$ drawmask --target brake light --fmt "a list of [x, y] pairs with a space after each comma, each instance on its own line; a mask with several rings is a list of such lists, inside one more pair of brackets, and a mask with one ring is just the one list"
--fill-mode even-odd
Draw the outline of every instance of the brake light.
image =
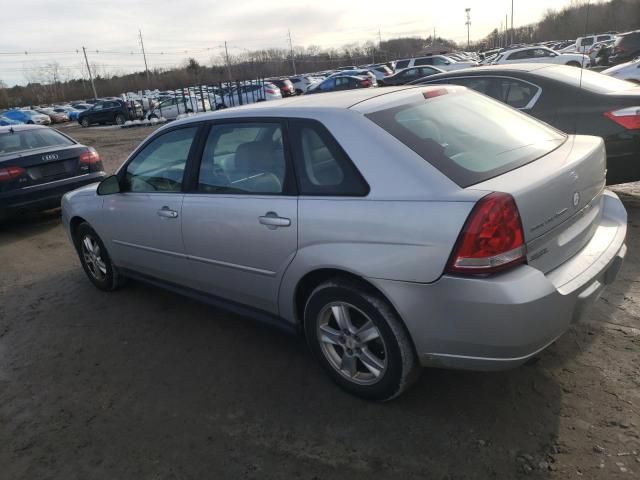
[[445, 95], [449, 92], [446, 88], [440, 88], [438, 89], [433, 89], [427, 90], [423, 92], [423, 98], [428, 99], [440, 96]]
[[269, 89], [264, 90], [266, 91], [266, 93], [270, 94], [274, 94], [276, 93], [275, 90]]
[[8, 167], [0, 168], [0, 182], [9, 181], [19, 177], [25, 174], [25, 170], [23, 168], [14, 166], [10, 166]]
[[617, 110], [605, 112], [603, 115], [628, 130], [633, 130], [640, 129], [640, 106], [630, 107]]
[[368, 80], [362, 80], [361, 83], [362, 86], [365, 87], [369, 87], [371, 84], [372, 83]]
[[505, 193], [494, 192], [482, 198], [473, 208], [459, 236], [446, 270], [450, 273], [488, 274], [521, 264], [526, 262], [526, 247], [524, 243], [524, 233], [518, 209], [512, 196]]
[[80, 163], [89, 165], [98, 163], [101, 160], [99, 155], [95, 149], [91, 147], [90, 146], [89, 151], [88, 151], [81, 154], [79, 158]]

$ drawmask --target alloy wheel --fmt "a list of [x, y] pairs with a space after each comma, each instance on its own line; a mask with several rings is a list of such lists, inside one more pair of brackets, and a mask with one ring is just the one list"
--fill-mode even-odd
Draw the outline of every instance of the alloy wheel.
[[105, 261], [103, 260], [101, 250], [99, 245], [95, 238], [90, 235], [85, 235], [82, 239], [81, 245], [82, 255], [84, 261], [89, 271], [94, 278], [99, 281], [103, 281], [107, 274], [107, 267]]
[[387, 367], [387, 349], [379, 329], [369, 317], [359, 309], [347, 302], [333, 302], [324, 307], [318, 316], [317, 323], [317, 337], [320, 341], [321, 351], [332, 367], [346, 379], [360, 385], [370, 385], [378, 382], [383, 376]]

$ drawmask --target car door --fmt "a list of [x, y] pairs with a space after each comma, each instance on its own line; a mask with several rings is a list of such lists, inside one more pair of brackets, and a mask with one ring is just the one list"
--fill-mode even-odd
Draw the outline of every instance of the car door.
[[351, 88], [355, 88], [355, 84], [354, 83], [350, 83], [350, 77], [339, 77], [335, 79], [335, 90], [337, 91], [342, 90], [346, 90]]
[[297, 252], [297, 197], [295, 193], [295, 180], [284, 135], [284, 125], [281, 121], [264, 119], [253, 121], [232, 120], [211, 125], [203, 150], [197, 178], [192, 191], [185, 195], [182, 211], [184, 243], [191, 275], [198, 281], [198, 289], [209, 294], [276, 314], [278, 290], [284, 272]]
[[182, 190], [185, 167], [199, 129], [198, 125], [187, 124], [155, 136], [139, 149], [122, 168], [118, 173], [121, 186], [121, 193], [104, 196], [103, 210], [105, 231], [100, 233], [107, 239], [109, 250], [116, 264], [123, 268], [178, 284], [190, 285], [190, 276], [187, 269], [181, 229], [183, 195]]

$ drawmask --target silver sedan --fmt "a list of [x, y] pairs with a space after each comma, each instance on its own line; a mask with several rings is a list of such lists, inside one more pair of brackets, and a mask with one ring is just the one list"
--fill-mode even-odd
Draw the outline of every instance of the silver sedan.
[[143, 142], [111, 178], [67, 194], [63, 200], [63, 222], [89, 279], [101, 290], [114, 290], [128, 277], [144, 280], [304, 335], [316, 357], [341, 387], [367, 399], [388, 400], [400, 394], [417, 376], [422, 366], [488, 370], [516, 367], [555, 341], [615, 277], [625, 255], [626, 212], [616, 195], [605, 189], [605, 151], [601, 138], [566, 135], [511, 108], [460, 86], [366, 89], [266, 103], [201, 115], [163, 126]]

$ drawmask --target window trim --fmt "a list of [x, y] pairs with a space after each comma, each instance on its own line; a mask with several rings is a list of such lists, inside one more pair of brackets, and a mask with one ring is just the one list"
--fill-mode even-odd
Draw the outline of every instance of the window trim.
[[301, 139], [300, 131], [302, 127], [310, 124], [324, 135], [328, 136], [331, 141], [336, 146], [346, 163], [350, 165], [359, 182], [364, 188], [362, 194], [346, 193], [303, 193], [303, 189], [301, 183], [301, 178], [297, 168], [294, 169], [299, 197], [308, 198], [320, 197], [325, 198], [329, 197], [340, 198], [362, 198], [367, 197], [370, 193], [371, 187], [355, 164], [340, 143], [326, 126], [321, 121], [310, 118], [288, 118], [286, 123], [290, 123], [290, 137], [292, 153], [297, 154], [292, 157], [294, 167], [298, 163], [303, 162], [302, 158], [298, 158], [300, 154], [301, 146], [297, 144]]
[[[183, 189], [185, 194], [206, 195], [237, 197], [289, 197], [298, 195], [297, 182], [297, 177], [291, 152], [288, 127], [286, 119], [279, 117], [228, 117], [219, 119], [203, 122], [197, 149], [193, 152], [193, 156], [190, 160], [189, 176], [183, 180]], [[283, 147], [285, 160], [285, 179], [282, 193], [259, 193], [255, 192], [237, 193], [222, 192], [218, 193], [198, 191], [198, 182], [202, 158], [209, 134], [212, 128], [221, 125], [230, 125], [244, 123], [277, 123], [281, 125]]]
[[[458, 79], [497, 78], [513, 80], [529, 84], [537, 89], [537, 91], [527, 105], [521, 108], [515, 107], [511, 107], [523, 111], [531, 110], [535, 106], [542, 94], [542, 87], [530, 81], [515, 77], [506, 75], [489, 75], [485, 74], [483, 75], [475, 75], [453, 76], [449, 79]], [[425, 81], [424, 84], [431, 83], [447, 83], [447, 79], [438, 79], [430, 81]], [[507, 103], [500, 100], [498, 100], [507, 105]], [[465, 86], [465, 88], [473, 89]], [[482, 94], [482, 92], [476, 92]]]
[[122, 193], [131, 194], [142, 194], [146, 195], [161, 194], [181, 194], [185, 193], [185, 189], [186, 183], [189, 177], [189, 172], [195, 150], [198, 146], [201, 139], [203, 126], [202, 122], [190, 122], [156, 132], [141, 143], [130, 155], [118, 169], [115, 174], [121, 187], [125, 185], [124, 181], [128, 165], [151, 143], [157, 139], [165, 135], [181, 129], [192, 128], [196, 128], [195, 135], [188, 154], [184, 169], [180, 191], [170, 192], [172, 191], [154, 192], [138, 192], [122, 191]]

